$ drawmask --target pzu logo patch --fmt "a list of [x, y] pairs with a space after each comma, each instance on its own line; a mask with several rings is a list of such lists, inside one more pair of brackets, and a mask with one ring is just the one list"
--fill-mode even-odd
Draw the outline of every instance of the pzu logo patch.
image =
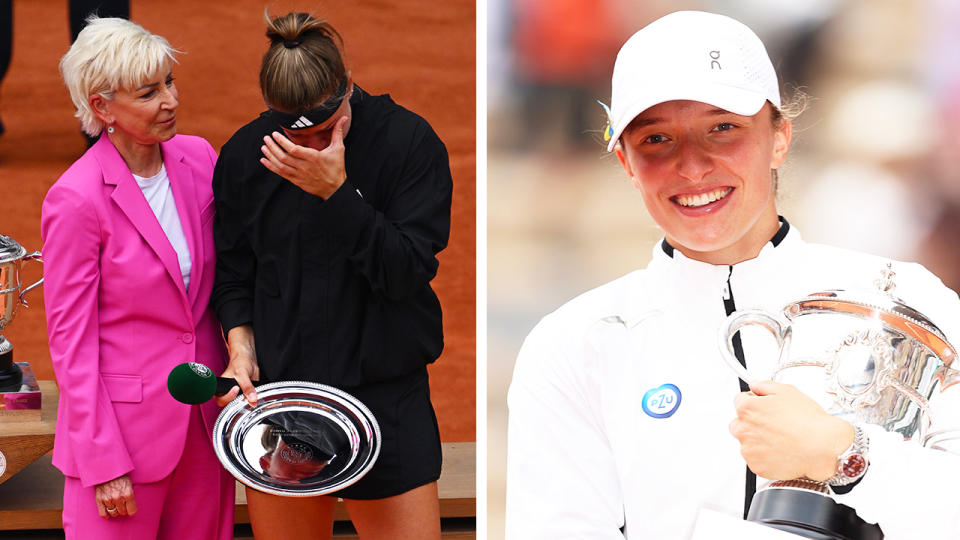
[[643, 395], [642, 407], [643, 411], [648, 415], [654, 418], [667, 418], [674, 414], [680, 405], [681, 399], [681, 393], [678, 387], [672, 384], [667, 383], [649, 390]]

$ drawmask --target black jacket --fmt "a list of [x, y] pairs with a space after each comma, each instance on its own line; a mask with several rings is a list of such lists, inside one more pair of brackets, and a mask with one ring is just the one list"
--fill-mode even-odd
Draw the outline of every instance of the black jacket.
[[306, 380], [345, 388], [392, 378], [423, 367], [438, 358], [443, 346], [442, 319], [439, 301], [429, 284], [438, 269], [436, 254], [446, 247], [449, 234], [452, 184], [446, 148], [424, 119], [399, 106], [387, 96], [371, 96], [357, 87], [351, 99], [352, 123], [344, 142], [347, 181], [327, 200], [309, 194], [260, 165], [262, 137], [280, 127], [265, 114], [240, 129], [222, 148], [213, 178], [216, 213], [214, 232], [218, 258], [212, 301], [225, 332], [238, 325], [253, 323], [261, 381]]

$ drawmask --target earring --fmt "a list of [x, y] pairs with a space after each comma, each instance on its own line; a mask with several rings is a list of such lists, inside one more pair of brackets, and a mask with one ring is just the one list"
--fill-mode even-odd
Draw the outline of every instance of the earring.
[[113, 126], [108, 126], [107, 128], [107, 132], [111, 134], [115, 131]]

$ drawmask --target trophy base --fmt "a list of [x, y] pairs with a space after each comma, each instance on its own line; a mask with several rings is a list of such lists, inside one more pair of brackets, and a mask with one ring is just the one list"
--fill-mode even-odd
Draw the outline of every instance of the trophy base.
[[21, 369], [17, 364], [13, 364], [9, 369], [4, 370], [0, 370], [0, 393], [9, 392], [16, 392], [20, 390], [23, 380], [23, 375]]
[[[0, 425], [18, 422], [39, 422], [42, 417], [42, 392], [30, 365], [26, 362], [12, 363], [19, 377], [13, 377], [20, 380], [16, 385], [0, 382]], [[0, 381], [3, 381], [3, 370], [0, 370]]]
[[852, 508], [838, 503], [829, 497], [803, 489], [773, 487], [758, 491], [754, 497], [746, 520], [756, 522], [806, 538], [818, 540], [882, 540], [884, 536], [880, 526], [863, 521]]
[[22, 383], [23, 377], [21, 369], [16, 363], [13, 363], [13, 354], [12, 345], [0, 334], [0, 392], [5, 392], [18, 391]]

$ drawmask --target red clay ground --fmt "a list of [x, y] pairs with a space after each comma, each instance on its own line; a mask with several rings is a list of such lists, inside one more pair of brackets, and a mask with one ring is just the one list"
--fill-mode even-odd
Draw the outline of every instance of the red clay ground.
[[[440, 255], [440, 271], [433, 283], [443, 305], [446, 347], [443, 355], [431, 369], [431, 386], [443, 441], [475, 441], [475, 315], [476, 311], [475, 190], [475, 3], [467, 0], [434, 1], [430, 0], [328, 0], [321, 2], [270, 1], [270, 13], [279, 14], [294, 10], [307, 11], [329, 20], [344, 38], [347, 63], [359, 85], [373, 94], [388, 93], [398, 103], [427, 118], [447, 146], [454, 180], [453, 223], [449, 247]], [[8, 132], [0, 138], [0, 234], [10, 235], [30, 251], [40, 249], [40, 213], [43, 196], [58, 177], [86, 148], [56, 64], [69, 47], [66, 1], [18, 0], [14, 1], [14, 43], [12, 64], [0, 89], [0, 115]], [[183, 53], [174, 74], [180, 91], [179, 132], [206, 137], [218, 150], [234, 131], [263, 109], [256, 78], [265, 43], [262, 0], [211, 1], [167, 0], [163, 2], [132, 1], [131, 18], [153, 32], [164, 36]], [[31, 308], [22, 310], [3, 334], [15, 345], [15, 360], [29, 362], [40, 379], [54, 379], [48, 352], [41, 287], [30, 294]], [[27, 264], [22, 279], [31, 283], [40, 277], [39, 264]]]

